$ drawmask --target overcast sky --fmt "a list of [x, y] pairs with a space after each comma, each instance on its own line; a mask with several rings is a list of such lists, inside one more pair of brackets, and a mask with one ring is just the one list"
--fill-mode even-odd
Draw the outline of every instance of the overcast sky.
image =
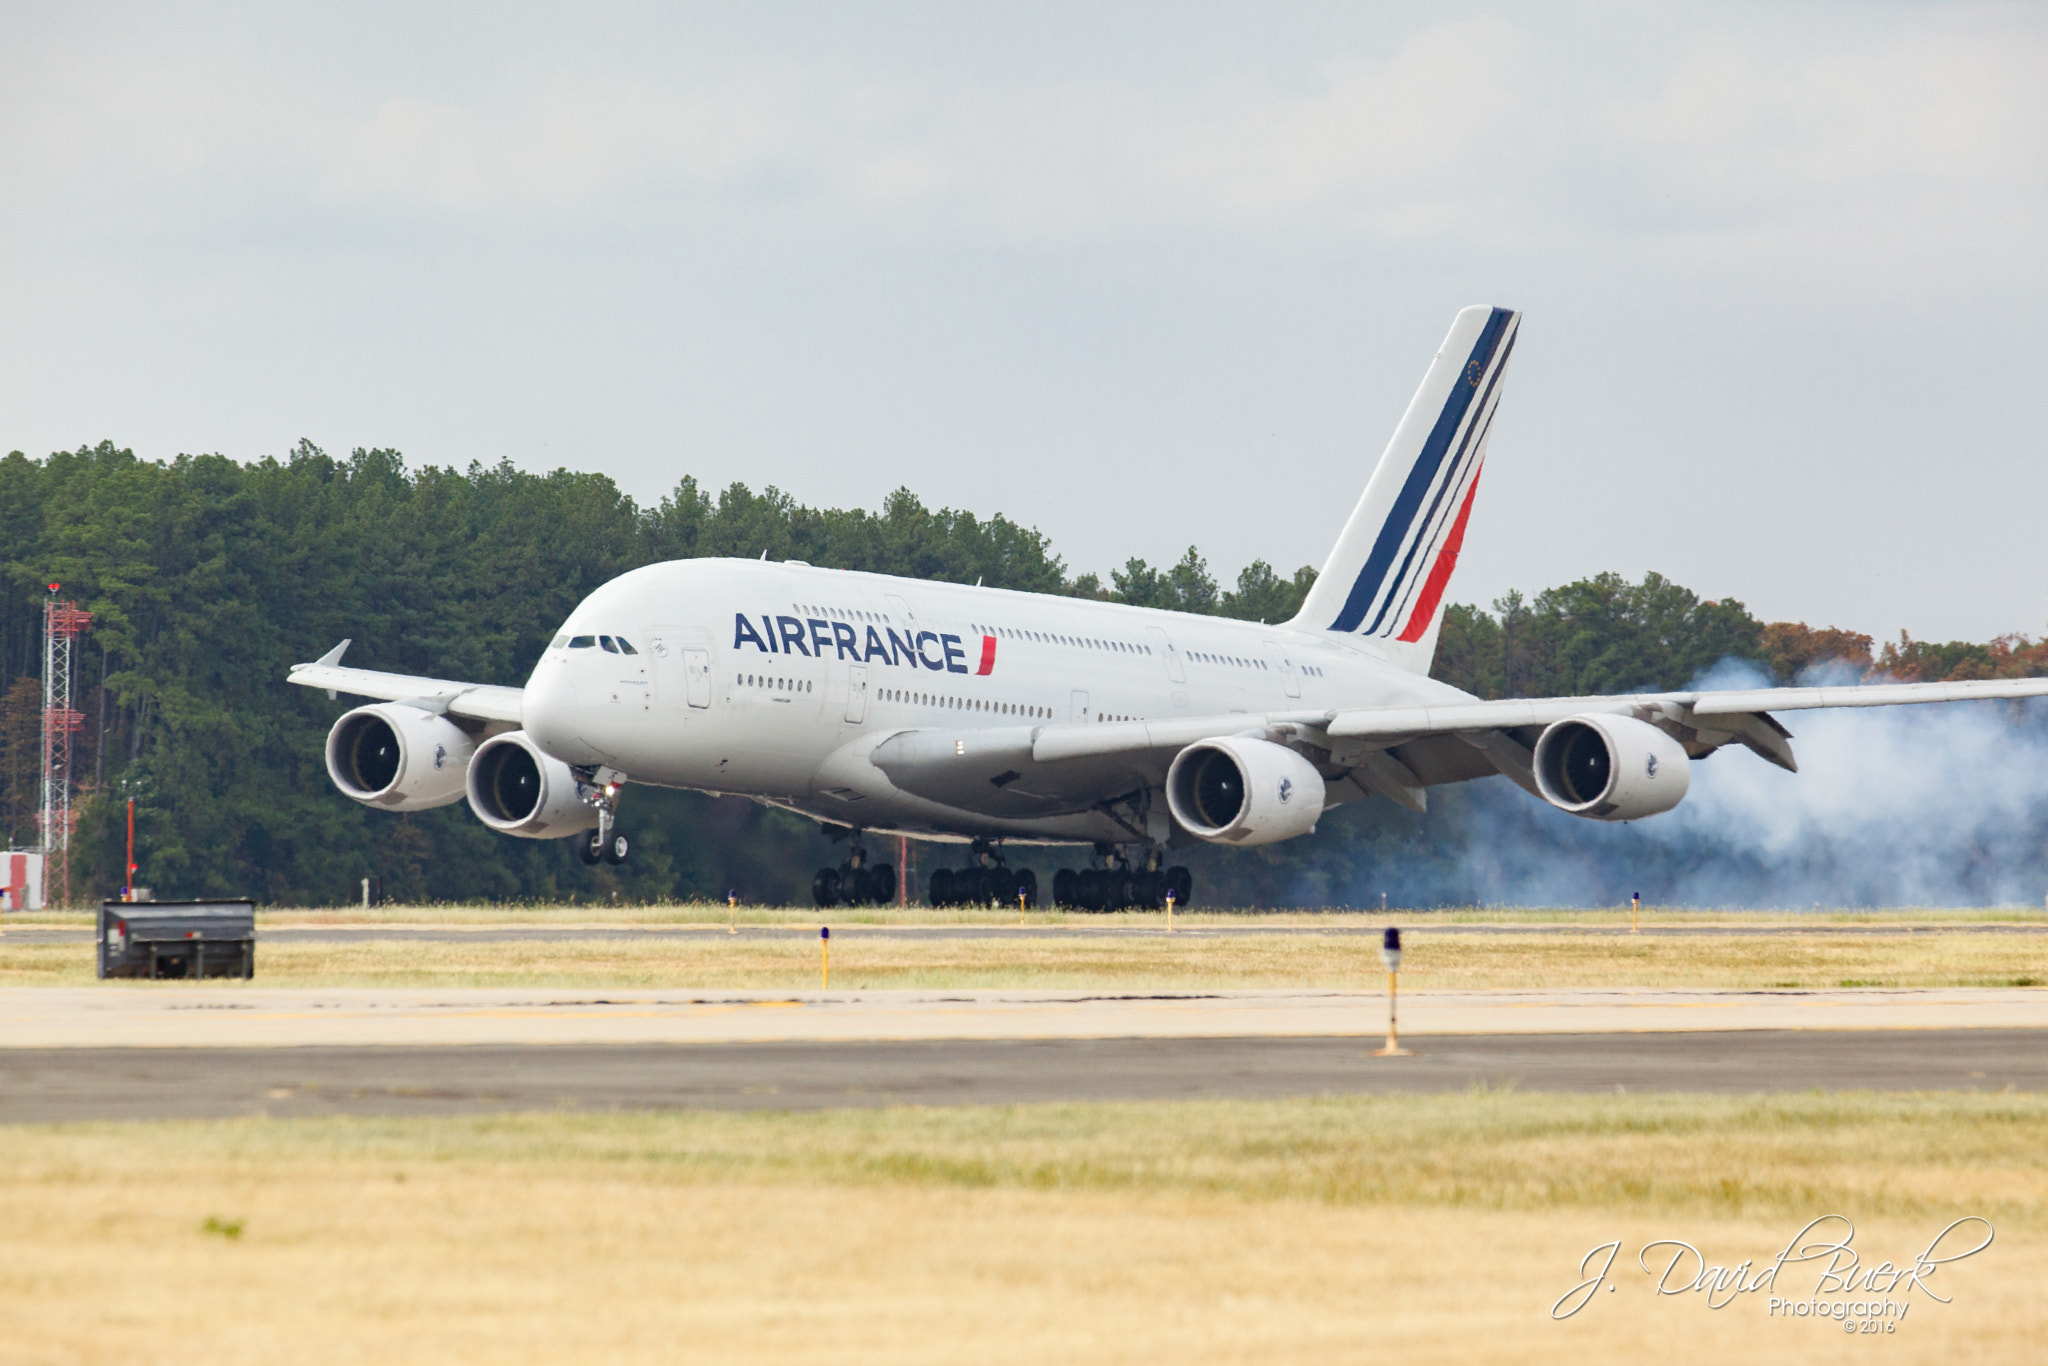
[[2048, 112], [2048, 7], [1955, 5], [1490, 6], [969, 4], [0, 6], [0, 446], [39, 454], [108, 438], [150, 457], [392, 445], [416, 463], [600, 470], [650, 502], [681, 478], [778, 486], [809, 503], [875, 506], [890, 488], [1039, 526], [1076, 571], [1200, 547], [1226, 581], [1250, 559], [1319, 564], [1457, 307], [1478, 302], [1527, 310], [1453, 597], [1482, 602], [1603, 570], [1657, 571], [1764, 616], [1945, 639], [2048, 630], [2038, 531], [2048, 487], [2041, 332]]

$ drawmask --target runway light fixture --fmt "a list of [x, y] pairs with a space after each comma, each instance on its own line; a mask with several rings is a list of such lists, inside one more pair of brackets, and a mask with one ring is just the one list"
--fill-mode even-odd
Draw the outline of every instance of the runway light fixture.
[[1401, 935], [1398, 927], [1388, 926], [1384, 932], [1381, 948], [1382, 957], [1387, 969], [1388, 985], [1388, 1022], [1385, 1046], [1372, 1055], [1383, 1057], [1412, 1056], [1411, 1052], [1399, 1046], [1397, 1027], [1397, 975], [1402, 955]]

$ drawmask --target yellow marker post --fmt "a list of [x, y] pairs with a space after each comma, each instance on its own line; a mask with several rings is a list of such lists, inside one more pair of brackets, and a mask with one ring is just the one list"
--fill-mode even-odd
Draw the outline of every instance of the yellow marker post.
[[729, 892], [729, 935], [737, 935], [736, 920], [736, 892]]
[[1172, 921], [1175, 897], [1170, 890], [1165, 897], [1166, 919], [1166, 932], [1170, 934], [1174, 931]]
[[1018, 901], [1020, 914], [1020, 918], [1019, 922], [1020, 926], [1027, 924], [1026, 911], [1026, 896], [1024, 891], [1020, 888], [1018, 895]]
[[828, 926], [821, 926], [821, 988], [829, 991], [829, 940], [830, 932]]
[[1632, 907], [1631, 914], [1631, 933], [1637, 933], [1639, 928], [1640, 892], [1635, 892], [1632, 896], [1631, 903]]
[[1397, 975], [1401, 957], [1401, 942], [1398, 928], [1388, 927], [1384, 933], [1382, 953], [1387, 969], [1389, 998], [1388, 1025], [1385, 1046], [1372, 1055], [1383, 1057], [1412, 1056], [1411, 1051], [1399, 1047], [1397, 1029]]

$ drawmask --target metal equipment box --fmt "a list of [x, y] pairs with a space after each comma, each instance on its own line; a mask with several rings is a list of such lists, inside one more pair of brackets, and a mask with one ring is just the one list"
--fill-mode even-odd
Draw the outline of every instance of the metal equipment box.
[[102, 902], [99, 915], [97, 977], [197, 978], [211, 977], [254, 977], [255, 933], [252, 900], [171, 902]]

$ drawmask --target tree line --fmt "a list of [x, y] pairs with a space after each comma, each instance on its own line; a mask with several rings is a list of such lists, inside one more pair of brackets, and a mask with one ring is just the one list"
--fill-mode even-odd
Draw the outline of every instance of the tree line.
[[[0, 463], [0, 832], [14, 848], [36, 843], [42, 604], [53, 581], [95, 615], [75, 654], [79, 825], [74, 840], [74, 895], [82, 901], [113, 894], [120, 884], [124, 800], [136, 799], [140, 880], [161, 896], [249, 895], [273, 905], [348, 901], [364, 876], [389, 900], [723, 898], [792, 902], [805, 897], [809, 870], [836, 857], [811, 823], [741, 800], [636, 788], [629, 813], [637, 851], [627, 866], [586, 869], [564, 843], [503, 839], [456, 807], [393, 817], [340, 798], [324, 775], [323, 742], [338, 705], [283, 681], [288, 668], [352, 637], [351, 659], [378, 668], [517, 685], [574, 603], [612, 577], [646, 563], [708, 555], [759, 557], [1276, 622], [1293, 616], [1316, 575], [1307, 565], [1285, 575], [1261, 560], [1221, 585], [1195, 547], [1170, 566], [1132, 558], [1108, 573], [1072, 572], [1039, 531], [998, 516], [928, 506], [900, 487], [877, 510], [809, 508], [781, 491], [734, 484], [714, 495], [687, 476], [659, 503], [641, 507], [602, 475], [496, 466], [410, 468], [395, 450], [360, 450], [340, 459], [304, 441], [286, 456], [243, 463], [212, 454], [149, 462], [109, 443], [34, 459], [15, 451]], [[1446, 612], [1436, 675], [1485, 697], [1677, 687], [1726, 658], [1787, 681], [1818, 665], [1922, 679], [2008, 676], [2048, 671], [2048, 646], [2015, 636], [1982, 644], [1897, 641], [1874, 653], [1867, 635], [1757, 620], [1738, 601], [1705, 599], [1652, 573], [1636, 584], [1612, 575]], [[1194, 850], [1209, 900], [1278, 905], [1349, 883], [1361, 860], [1399, 856], [1416, 832], [1370, 802], [1334, 815], [1318, 837], [1263, 851]], [[952, 855], [933, 845], [918, 860], [927, 871]]]

